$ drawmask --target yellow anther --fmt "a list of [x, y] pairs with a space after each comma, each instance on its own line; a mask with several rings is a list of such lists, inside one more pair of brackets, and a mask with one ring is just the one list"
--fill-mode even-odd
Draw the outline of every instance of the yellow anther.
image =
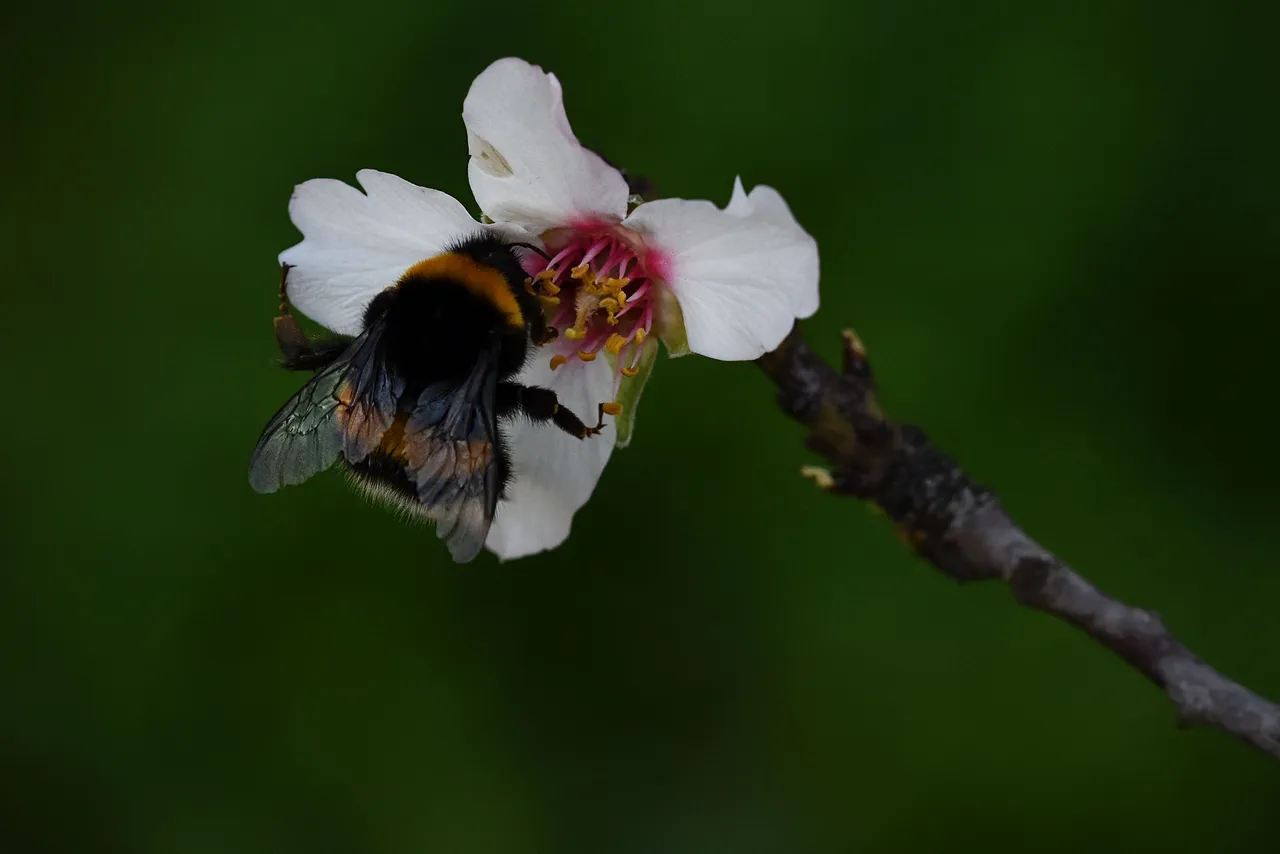
[[615, 333], [611, 335], [605, 345], [605, 349], [615, 355], [620, 354], [622, 348], [627, 343], [627, 339], [622, 336]]
[[564, 333], [565, 337], [572, 340], [580, 340], [584, 338], [586, 334], [584, 330], [575, 326], [565, 330]]
[[611, 325], [617, 325], [618, 321], [616, 314], [620, 307], [617, 301], [611, 297], [605, 297], [599, 301], [599, 307], [607, 313], [607, 322]]
[[560, 297], [538, 295], [538, 298], [543, 305], [549, 307], [559, 306], [560, 302]]
[[605, 287], [612, 293], [617, 294], [621, 292], [623, 288], [629, 284], [630, 278], [608, 278], [604, 283]]
[[620, 403], [614, 402], [601, 404], [602, 411], [607, 415], [616, 416], [622, 413], [623, 407]]
[[637, 344], [642, 344], [646, 337], [646, 333], [644, 327], [638, 327], [635, 331], [635, 337], [634, 339]]
[[559, 272], [553, 269], [549, 269], [543, 271], [537, 275], [538, 286], [548, 295], [554, 296], [559, 293], [560, 288], [554, 281]]
[[596, 352], [578, 351], [578, 355], [581, 360], [585, 362], [590, 362], [595, 360], [598, 354]]
[[550, 361], [550, 367], [553, 372], [556, 369], [567, 362], [568, 360], [566, 356], [557, 354], [552, 357]]
[[623, 376], [628, 377], [635, 377], [638, 373], [638, 369], [629, 367], [623, 367], [619, 369]]

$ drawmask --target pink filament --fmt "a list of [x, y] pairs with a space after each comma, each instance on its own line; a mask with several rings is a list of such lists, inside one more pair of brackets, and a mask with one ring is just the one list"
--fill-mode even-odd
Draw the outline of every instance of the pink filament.
[[[620, 351], [616, 360], [619, 372], [615, 377], [615, 387], [622, 380], [621, 367], [634, 368], [639, 362], [643, 345], [634, 342], [640, 330], [647, 336], [651, 331], [654, 314], [654, 288], [644, 257], [612, 231], [597, 225], [579, 232], [537, 272], [552, 271], [551, 280], [560, 287], [559, 304], [550, 323], [561, 332], [556, 348], [571, 358], [580, 353], [599, 353], [616, 333], [624, 339], [623, 348], [631, 344], [633, 352], [628, 364]], [[602, 283], [609, 279], [630, 279], [622, 289], [626, 302], [613, 313], [618, 325], [609, 324], [604, 308], [594, 309], [586, 319], [585, 337], [575, 340], [563, 334], [575, 324], [583, 280], [569, 275], [570, 271], [585, 265], [590, 269], [595, 282]], [[599, 294], [590, 294], [585, 299], [599, 298]], [[631, 322], [622, 321], [628, 315]]]

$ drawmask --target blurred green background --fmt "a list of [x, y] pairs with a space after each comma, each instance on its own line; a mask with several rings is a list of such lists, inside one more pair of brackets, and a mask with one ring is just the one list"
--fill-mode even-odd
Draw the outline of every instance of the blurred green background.
[[887, 525], [853, 502], [824, 498], [796, 474], [810, 458], [756, 368], [689, 359], [659, 364], [630, 449], [617, 454], [565, 547], [533, 559], [454, 566], [433, 534], [366, 504], [335, 473], [267, 498], [247, 487], [246, 460], [261, 427], [300, 381], [272, 366], [277, 253], [298, 239], [285, 210], [294, 183], [376, 166], [469, 200], [460, 105], [471, 79], [494, 58], [517, 54], [558, 73], [578, 137], [673, 195], [727, 202], [733, 176], [779, 188], [822, 247], [824, 307], [806, 331], [831, 356], [842, 325], [856, 325], [872, 352], [891, 413], [921, 423], [1041, 539], [1109, 591], [1160, 612], [1184, 641], [1228, 674], [1280, 699], [1276, 356], [1280, 176], [1274, 5], [1212, 2], [1004, 3], [697, 3], [227, 2], [184, 8], [156, 3], [33, 6], [11, 14], [0, 58], [3, 80], [6, 400], [0, 600], [0, 846], [5, 852], [701, 852], [1274, 850], [1280, 766], [1214, 730], [1179, 731], [1163, 694], [1070, 628], [1013, 606], [1006, 589], [956, 586], [906, 553]]

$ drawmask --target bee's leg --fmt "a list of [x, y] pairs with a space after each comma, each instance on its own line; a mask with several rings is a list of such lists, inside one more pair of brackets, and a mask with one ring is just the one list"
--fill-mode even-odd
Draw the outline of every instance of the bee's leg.
[[313, 339], [309, 338], [293, 316], [289, 314], [276, 317], [274, 321], [276, 341], [282, 356], [280, 364], [288, 370], [320, 370], [331, 364], [346, 351], [352, 342], [351, 338], [343, 336]]
[[526, 386], [506, 381], [498, 386], [496, 405], [498, 416], [519, 413], [535, 422], [544, 423], [549, 421], [565, 433], [580, 439], [596, 435], [603, 431], [605, 414], [617, 415], [621, 410], [617, 404], [601, 404], [598, 413], [598, 423], [593, 427], [589, 427], [572, 411], [560, 405], [554, 391], [536, 386]]
[[282, 264], [279, 288], [279, 315], [274, 320], [274, 328], [277, 345], [282, 355], [281, 365], [290, 370], [320, 370], [333, 363], [348, 347], [352, 339], [344, 337], [311, 340], [292, 314], [287, 291], [288, 274], [294, 265]]
[[536, 346], [542, 346], [554, 342], [558, 336], [558, 330], [548, 324], [544, 315], [539, 311], [530, 318], [530, 340]]

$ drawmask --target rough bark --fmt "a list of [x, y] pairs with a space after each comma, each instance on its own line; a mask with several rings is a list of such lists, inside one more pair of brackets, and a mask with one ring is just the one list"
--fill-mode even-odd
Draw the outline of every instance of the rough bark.
[[992, 492], [974, 481], [953, 460], [936, 449], [918, 427], [893, 422], [881, 412], [869, 361], [860, 340], [849, 330], [844, 335], [842, 370], [836, 370], [812, 352], [796, 328], [778, 348], [757, 361], [778, 388], [777, 402], [786, 413], [809, 429], [807, 445], [830, 462], [832, 469], [807, 468], [802, 471], [825, 490], [870, 501], [880, 506], [915, 552], [957, 581], [1004, 580], [1019, 603], [1071, 623], [1166, 691], [1185, 725], [1199, 724], [1217, 727], [1280, 759], [1280, 707], [1216, 671], [1171, 635], [1156, 614], [1125, 604], [1103, 592], [1025, 533], [1006, 513]]

